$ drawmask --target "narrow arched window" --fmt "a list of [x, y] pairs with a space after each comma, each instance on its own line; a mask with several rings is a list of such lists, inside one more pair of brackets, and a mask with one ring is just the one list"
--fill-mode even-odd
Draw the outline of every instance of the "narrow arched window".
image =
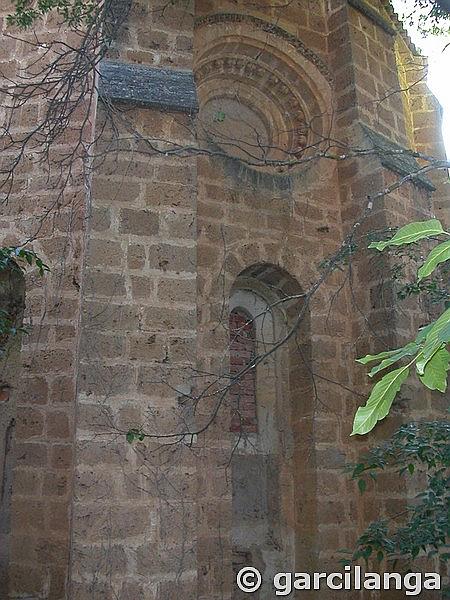
[[[230, 394], [230, 441], [233, 449], [230, 463], [232, 516], [231, 539], [231, 558], [234, 574], [243, 566], [252, 565], [262, 573], [263, 583], [254, 600], [271, 600], [273, 595], [272, 579], [277, 572], [294, 570], [296, 564], [316, 565], [315, 543], [317, 526], [316, 509], [315, 454], [310, 442], [312, 429], [311, 387], [308, 370], [304, 363], [310, 356], [309, 316], [306, 309], [303, 326], [296, 336], [286, 337], [302, 308], [301, 288], [289, 274], [275, 265], [256, 264], [242, 272], [236, 280], [230, 295], [230, 375], [235, 381]], [[242, 596], [236, 587], [232, 600], [241, 600]], [[244, 371], [244, 377], [237, 376]]]
[[[260, 569], [268, 583], [273, 576], [274, 566], [283, 563], [284, 555], [280, 550], [282, 543], [280, 527], [279, 485], [277, 471], [279, 459], [279, 448], [275, 425], [278, 398], [275, 356], [271, 357], [257, 367], [253, 366], [255, 358], [271, 346], [275, 338], [275, 320], [269, 305], [264, 297], [250, 289], [237, 288], [230, 299], [230, 376], [237, 379], [230, 391], [231, 418], [230, 429], [234, 436], [234, 449], [231, 461], [232, 496], [232, 561], [235, 574], [244, 565], [252, 565]], [[268, 584], [264, 584], [261, 590], [254, 595], [256, 600], [265, 600], [273, 591]], [[233, 600], [241, 599], [237, 590]]]
[[256, 433], [258, 429], [256, 399], [255, 369], [250, 367], [255, 356], [255, 326], [252, 318], [242, 310], [236, 309], [230, 313], [230, 376], [235, 377], [244, 370], [249, 368], [232, 387], [230, 394], [231, 404], [231, 420], [230, 431], [237, 433]]

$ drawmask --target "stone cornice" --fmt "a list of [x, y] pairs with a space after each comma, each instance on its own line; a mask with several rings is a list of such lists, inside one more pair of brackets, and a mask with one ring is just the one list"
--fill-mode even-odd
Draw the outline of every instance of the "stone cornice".
[[370, 6], [370, 4], [364, 0], [347, 0], [348, 4], [366, 16], [370, 20], [377, 25], [387, 33], [392, 36], [396, 36], [397, 31], [386, 18], [383, 17], [380, 13]]
[[366, 138], [372, 146], [382, 165], [386, 168], [402, 176], [413, 175], [417, 173], [411, 181], [418, 186], [424, 188], [431, 193], [436, 189], [430, 180], [426, 177], [420, 174], [420, 166], [413, 155], [413, 151], [398, 144], [364, 124], [360, 123]]
[[100, 63], [99, 78], [99, 93], [110, 101], [126, 103], [149, 108], [157, 108], [169, 111], [191, 113], [198, 112], [198, 106], [196, 88], [192, 71], [161, 68], [125, 63], [120, 61], [105, 60]]

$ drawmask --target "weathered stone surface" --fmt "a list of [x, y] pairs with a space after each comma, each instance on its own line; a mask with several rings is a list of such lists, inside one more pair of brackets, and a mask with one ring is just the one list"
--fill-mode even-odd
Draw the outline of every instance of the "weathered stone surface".
[[435, 187], [429, 179], [419, 173], [421, 168], [419, 164], [412, 155], [413, 151], [403, 147], [393, 142], [384, 136], [374, 131], [367, 126], [363, 126], [364, 132], [380, 160], [383, 166], [403, 176], [414, 175], [413, 181], [418, 185], [422, 186], [429, 191], [436, 191]]
[[372, 7], [370, 3], [365, 0], [348, 0], [349, 4], [353, 7], [360, 11], [382, 29], [392, 36], [396, 35], [396, 30], [388, 18], [380, 14], [380, 12], [376, 10]]
[[165, 69], [105, 60], [100, 65], [99, 75], [100, 87], [100, 96], [104, 95], [108, 100], [140, 106], [156, 108], [163, 110], [192, 113], [198, 110], [196, 91], [192, 72], [172, 69]]
[[[336, 268], [308, 302], [300, 328], [281, 350], [253, 368], [250, 363], [261, 348], [273, 348], [303, 309], [302, 298], [323, 273], [319, 265], [334, 254], [372, 196], [417, 168], [398, 148], [439, 155], [439, 116], [423, 82], [416, 82], [419, 59], [390, 12], [373, 0], [269, 3], [231, 2], [163, 2], [135, 0], [101, 67], [100, 93], [118, 110], [114, 128], [101, 101], [91, 113], [82, 147], [95, 140], [92, 171], [74, 164], [70, 186], [60, 195], [40, 163], [27, 157], [15, 184], [13, 197], [0, 216], [2, 244], [30, 243], [51, 267], [49, 275], [27, 277], [25, 322], [33, 326], [8, 369], [0, 371], [9, 385], [0, 389], [0, 449], [12, 445], [0, 459], [5, 490], [0, 523], [0, 570], [9, 563], [9, 581], [0, 581], [0, 597], [58, 600], [123, 600], [226, 599], [234, 597], [233, 568], [246, 561], [262, 568], [266, 581], [273, 570], [337, 570], [336, 550], [351, 546], [369, 519], [403, 510], [405, 495], [401, 484], [386, 476], [368, 500], [360, 497], [342, 472], [343, 463], [357, 458], [361, 443], [349, 438], [351, 418], [367, 388], [366, 375], [353, 359], [368, 351], [400, 343], [422, 322], [420, 313], [408, 304], [400, 314], [392, 304], [394, 295], [366, 257], [352, 257], [352, 290], [347, 289], [345, 274]], [[374, 205], [364, 232], [396, 226], [440, 211], [444, 222], [448, 203], [438, 176], [430, 182], [419, 179]], [[254, 166], [255, 147], [261, 155], [260, 124], [273, 143], [300, 152], [310, 143], [305, 165]], [[0, 51], [0, 72], [12, 78], [37, 55], [23, 42], [7, 38]], [[367, 155], [339, 161], [316, 159], [314, 153], [328, 135], [351, 148], [368, 149]], [[230, 307], [243, 310], [241, 323], [257, 312], [262, 315], [253, 341], [230, 340]], [[44, 102], [35, 102], [13, 117], [14, 131], [19, 137], [45, 113]], [[435, 415], [441, 404], [410, 389], [407, 417]], [[73, 128], [58, 140], [57, 155], [69, 154], [80, 137]], [[39, 33], [46, 41], [64, 35], [51, 18]], [[399, 411], [373, 435], [385, 438], [401, 420]], [[230, 379], [251, 365], [231, 395], [224, 394]], [[243, 130], [249, 143], [245, 157], [226, 143], [240, 143]], [[241, 422], [231, 422], [237, 406], [247, 423], [241, 440]], [[308, 114], [320, 136], [304, 130]], [[204, 135], [208, 122], [223, 136]], [[1, 20], [11, 7], [0, 2]], [[212, 98], [216, 103], [209, 113], [203, 109]], [[41, 219], [54, 204], [50, 219]]]

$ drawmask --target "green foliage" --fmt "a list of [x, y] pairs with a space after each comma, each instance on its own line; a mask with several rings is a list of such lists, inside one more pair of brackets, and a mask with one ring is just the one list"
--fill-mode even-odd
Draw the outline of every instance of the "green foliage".
[[419, 13], [418, 17], [414, 19], [414, 12], [410, 17], [410, 25], [415, 23], [419, 30], [424, 35], [430, 34], [435, 35], [441, 35], [450, 32], [450, 0], [415, 0], [414, 4]]
[[[357, 410], [354, 421], [352, 435], [363, 435], [371, 431], [378, 421], [386, 417], [400, 389], [409, 376], [413, 365], [421, 383], [430, 390], [446, 391], [448, 374], [450, 367], [450, 353], [445, 349], [450, 341], [450, 306], [437, 320], [419, 331], [415, 340], [404, 347], [374, 355], [369, 355], [357, 360], [362, 364], [377, 362], [368, 375], [372, 377], [389, 367], [406, 359], [408, 363], [384, 375], [374, 386], [366, 404]], [[413, 222], [399, 229], [390, 239], [380, 242], [372, 242], [369, 247], [382, 251], [389, 247], [405, 246], [438, 236], [449, 235], [438, 220], [433, 219], [423, 222]], [[418, 271], [419, 281], [431, 275], [440, 264], [450, 261], [450, 241], [442, 242], [432, 250]]]
[[17, 26], [24, 29], [33, 26], [37, 20], [43, 18], [50, 12], [55, 11], [61, 16], [63, 21], [70, 27], [76, 27], [82, 24], [91, 22], [100, 3], [96, 0], [13, 0], [14, 7], [15, 11], [7, 17], [8, 24]]
[[423, 374], [419, 376], [422, 383], [431, 390], [437, 390], [445, 394], [447, 387], [447, 373], [450, 368], [450, 353], [444, 348], [443, 348], [437, 352], [431, 361], [429, 361], [424, 370]]
[[14, 320], [8, 312], [0, 308], [0, 357], [4, 351], [4, 345], [3, 340], [7, 340], [11, 337], [15, 336], [19, 333], [27, 333], [27, 330], [23, 327], [17, 327]]
[[409, 376], [410, 372], [409, 365], [395, 370], [386, 375], [375, 385], [369, 398], [365, 406], [359, 408], [355, 416], [353, 427], [352, 435], [363, 435], [371, 431], [375, 426], [378, 421], [386, 417], [389, 412], [393, 402], [402, 385]]
[[[49, 271], [49, 268], [34, 251], [28, 250], [22, 247], [0, 247], [0, 272], [10, 270], [23, 272], [29, 267], [35, 266], [42, 277], [45, 272]], [[0, 308], [0, 355], [3, 353], [6, 342], [11, 336], [15, 336], [19, 333], [27, 333], [26, 329], [22, 327], [17, 327], [15, 323], [15, 318], [6, 310]]]
[[[380, 270], [384, 274], [389, 272], [390, 279], [394, 282], [397, 296], [401, 301], [414, 296], [424, 295], [429, 303], [434, 304], [447, 303], [450, 307], [450, 261], [440, 261], [428, 275], [425, 274], [427, 269], [423, 260], [423, 250], [419, 241], [403, 246], [393, 246], [385, 250], [382, 254], [377, 252], [379, 256], [377, 260]], [[367, 236], [379, 240], [379, 234], [392, 233], [392, 228], [385, 231], [373, 232]], [[412, 268], [418, 269], [418, 278], [412, 281], [409, 280], [409, 272]], [[434, 260], [430, 258], [430, 263]], [[385, 259], [389, 258], [389, 262]]]
[[413, 296], [423, 295], [431, 305], [445, 303], [446, 307], [450, 306], [450, 261], [443, 262], [428, 276], [412, 281], [408, 280], [411, 267], [416, 267], [423, 264], [423, 252], [419, 241], [401, 246], [388, 246], [382, 253], [375, 250], [374, 246], [396, 232], [398, 228], [387, 228], [368, 232], [359, 242], [344, 243], [338, 253], [322, 261], [319, 266], [322, 269], [344, 270], [360, 247], [367, 247], [366, 239], [374, 251], [372, 257], [372, 263], [379, 271], [384, 280], [388, 276], [390, 280], [394, 282], [394, 289], [398, 299], [403, 301]]
[[377, 355], [368, 355], [356, 361], [362, 364], [366, 364], [373, 361], [381, 361], [377, 366], [373, 367], [368, 376], [372, 377], [381, 371], [397, 362], [407, 356], [411, 356], [417, 353], [419, 345], [415, 342], [412, 342], [404, 347], [394, 350], [381, 353]]
[[430, 276], [436, 269], [440, 264], [449, 260], [450, 260], [450, 240], [440, 244], [432, 250], [427, 259], [418, 272], [418, 282], [422, 281], [426, 277]]
[[377, 474], [387, 469], [392, 470], [400, 477], [408, 477], [417, 473], [421, 474], [424, 484], [414, 503], [407, 510], [400, 524], [395, 520], [383, 519], [372, 523], [358, 539], [355, 550], [349, 554], [349, 558], [346, 562], [356, 561], [362, 558], [366, 561], [374, 558], [380, 562], [385, 559], [406, 559], [409, 563], [422, 554], [430, 557], [437, 553], [443, 561], [449, 558], [447, 551], [450, 529], [450, 479], [449, 475], [450, 459], [450, 423], [446, 420], [420, 423], [410, 423], [401, 427], [386, 443], [373, 449], [357, 464], [347, 466], [353, 480], [357, 481], [360, 492], [364, 494], [369, 480], [376, 480]]
[[450, 341], [446, 335], [447, 327], [450, 323], [450, 307], [439, 318], [432, 326], [429, 330], [424, 340], [421, 348], [417, 355], [416, 368], [419, 375], [423, 375], [425, 368], [430, 361], [435, 358], [436, 354]]
[[142, 441], [145, 439], [145, 435], [141, 430], [137, 429], [130, 429], [126, 434], [126, 438], [127, 442], [131, 444], [135, 441]]
[[[412, 296], [425, 295], [428, 297], [431, 304], [436, 304], [445, 303], [446, 307], [450, 306], [450, 290], [448, 286], [442, 286], [440, 281], [427, 280], [429, 281], [412, 282], [403, 284], [397, 292], [397, 296], [400, 300], [404, 300]], [[450, 282], [450, 264], [449, 267], [443, 270], [443, 275], [447, 276], [448, 281]]]
[[392, 238], [386, 241], [378, 242], [374, 242], [369, 245], [369, 248], [373, 248], [382, 251], [388, 247], [395, 246], [402, 246], [445, 233], [440, 222], [436, 219], [432, 219], [424, 222], [417, 222], [411, 223], [399, 229]]
[[347, 243], [342, 245], [338, 252], [331, 257], [325, 259], [319, 264], [319, 268], [323, 269], [323, 270], [331, 268], [334, 270], [336, 269], [342, 271], [344, 267], [348, 265], [352, 257], [358, 250], [358, 246], [354, 241]]
[[[386, 559], [406, 561], [406, 569], [413, 570], [412, 562], [421, 555], [431, 556], [438, 554], [442, 561], [449, 560], [448, 546], [450, 523], [449, 473], [450, 451], [450, 424], [446, 420], [428, 423], [411, 423], [402, 427], [383, 445], [371, 450], [361, 462], [351, 466], [350, 470], [361, 494], [367, 490], [369, 480], [376, 480], [378, 472], [386, 469], [393, 470], [400, 476], [406, 477], [419, 474], [417, 482], [423, 485], [422, 490], [403, 515], [397, 515], [391, 519], [384, 518], [371, 523], [359, 538], [353, 552], [346, 552], [348, 558], [345, 562], [374, 560], [380, 562]], [[366, 433], [385, 415], [402, 384], [397, 383], [406, 380], [404, 374], [414, 371], [424, 387], [446, 393], [450, 363], [450, 353], [447, 348], [450, 340], [450, 306], [445, 309], [437, 320], [420, 329], [415, 339], [403, 347], [363, 357], [356, 362], [371, 366], [370, 377], [382, 377], [373, 389], [366, 406], [359, 409], [355, 418], [354, 433]], [[371, 244], [372, 248], [392, 254], [400, 258], [399, 267], [394, 273], [394, 281], [400, 281], [406, 259], [416, 264], [422, 255], [419, 242], [449, 235], [435, 219], [424, 223], [413, 223], [390, 234], [388, 240]], [[439, 286], [436, 269], [444, 280], [444, 286], [449, 284], [450, 257], [447, 253], [448, 240], [436, 245], [425, 259], [421, 258], [416, 282], [402, 288], [399, 296], [407, 297], [412, 294], [427, 293], [435, 300], [450, 300], [448, 290]], [[383, 375], [393, 365], [396, 369]]]
[[215, 115], [215, 120], [218, 122], [223, 122], [225, 121], [226, 115], [224, 111], [217, 111]]
[[17, 269], [23, 271], [34, 265], [38, 270], [39, 274], [43, 276], [45, 272], [49, 271], [49, 268], [35, 252], [21, 247], [9, 246], [11, 247], [0, 247], [0, 271], [11, 269]]

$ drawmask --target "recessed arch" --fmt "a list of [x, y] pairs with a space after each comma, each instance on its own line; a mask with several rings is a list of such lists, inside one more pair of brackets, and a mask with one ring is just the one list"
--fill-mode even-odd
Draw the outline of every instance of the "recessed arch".
[[[235, 570], [246, 559], [263, 573], [263, 580], [270, 581], [275, 573], [281, 570], [294, 570], [297, 564], [313, 567], [316, 560], [315, 546], [317, 537], [315, 453], [313, 443], [313, 421], [312, 388], [307, 364], [310, 352], [309, 316], [301, 286], [288, 272], [273, 264], [259, 262], [244, 269], [236, 278], [230, 293], [230, 316], [238, 311], [253, 323], [256, 357], [267, 354], [255, 369], [254, 399], [258, 426], [255, 431], [233, 431], [235, 451], [232, 462], [232, 493], [233, 515], [232, 538], [233, 560]], [[273, 596], [273, 588], [262, 586], [258, 600], [267, 600]], [[288, 337], [301, 311], [304, 315], [298, 334]], [[287, 341], [274, 352], [270, 351], [284, 339]]]
[[316, 151], [329, 136], [332, 108], [330, 84], [331, 78], [326, 64], [316, 55], [308, 51], [302, 42], [279, 27], [275, 27], [259, 18], [241, 14], [214, 14], [197, 20], [194, 41], [195, 50], [194, 68], [200, 108], [198, 121], [199, 139], [222, 150], [226, 155], [246, 161], [251, 168], [268, 169], [281, 172], [291, 164], [298, 166], [298, 159]]

